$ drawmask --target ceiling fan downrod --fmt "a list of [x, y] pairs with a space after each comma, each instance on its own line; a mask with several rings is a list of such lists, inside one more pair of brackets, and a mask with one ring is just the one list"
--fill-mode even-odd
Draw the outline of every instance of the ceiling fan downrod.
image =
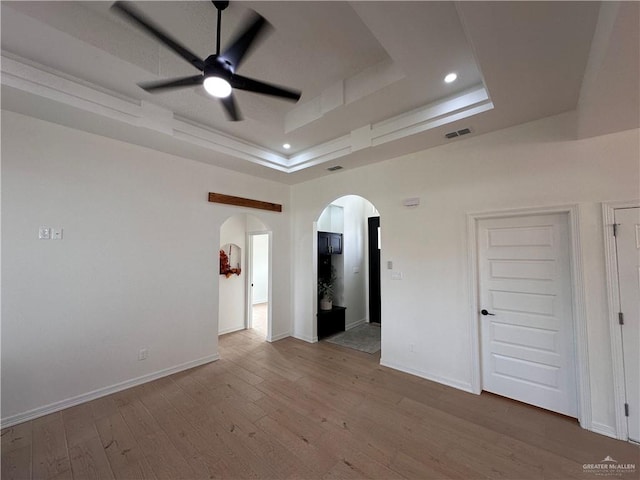
[[222, 11], [226, 9], [229, 5], [229, 1], [222, 1], [212, 0], [212, 4], [213, 3], [217, 10], [217, 22], [216, 45], [216, 56], [220, 55], [220, 49], [221, 21]]

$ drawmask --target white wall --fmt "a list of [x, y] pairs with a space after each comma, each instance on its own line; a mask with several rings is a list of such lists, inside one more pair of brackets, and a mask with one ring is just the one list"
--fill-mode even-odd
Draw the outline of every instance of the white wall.
[[343, 207], [336, 204], [331, 204], [326, 207], [321, 214], [318, 220], [318, 231], [321, 231], [337, 233], [344, 233], [344, 211]]
[[[603, 432], [614, 426], [609, 331], [606, 319], [606, 295], [600, 202], [639, 198], [639, 131], [635, 130], [575, 141], [575, 113], [559, 116], [464, 140], [397, 159], [329, 176], [292, 187], [294, 234], [294, 336], [308, 340], [314, 336], [312, 278], [307, 274], [313, 267], [312, 225], [326, 204], [345, 194], [357, 194], [370, 200], [380, 212], [382, 223], [382, 264], [391, 259], [405, 279], [392, 281], [388, 270], [382, 269], [382, 362], [397, 368], [465, 389], [470, 387], [472, 364], [470, 332], [470, 288], [466, 225], [468, 213], [547, 205], [579, 204], [586, 292], [593, 417], [593, 428]], [[421, 197], [419, 208], [402, 207], [403, 198]], [[410, 342], [416, 345], [414, 353], [409, 351]]]
[[246, 316], [246, 291], [247, 251], [246, 247], [247, 219], [245, 214], [239, 214], [231, 217], [224, 222], [220, 230], [220, 236], [219, 249], [226, 244], [236, 244], [240, 249], [241, 275], [232, 274], [228, 277], [224, 275], [219, 275], [219, 303], [218, 308], [219, 314], [218, 331], [220, 335], [244, 329]]
[[[217, 354], [218, 308], [218, 251], [220, 227], [228, 217], [246, 210], [205, 201], [209, 190], [285, 204], [284, 213], [255, 212], [273, 232], [273, 243], [279, 252], [293, 252], [293, 264], [287, 255], [278, 255], [273, 264], [273, 339], [288, 335], [293, 317], [296, 337], [313, 339], [315, 293], [311, 273], [314, 269], [313, 224], [328, 203], [345, 194], [358, 194], [372, 201], [382, 214], [382, 264], [391, 259], [405, 280], [395, 281], [382, 269], [383, 361], [398, 368], [464, 388], [469, 385], [471, 374], [469, 323], [470, 283], [467, 259], [466, 214], [472, 212], [544, 205], [579, 204], [584, 266], [594, 427], [601, 429], [614, 428], [609, 330], [607, 323], [602, 224], [600, 202], [640, 198], [639, 130], [579, 140], [571, 137], [576, 128], [574, 115], [568, 114], [464, 140], [402, 158], [340, 173], [292, 187], [284, 186], [8, 112], [2, 112], [2, 423], [6, 425], [172, 369], [215, 358]], [[38, 225], [64, 227], [63, 241], [37, 241]], [[421, 206], [412, 210], [401, 206], [402, 198], [420, 196]], [[138, 348], [149, 347], [149, 359], [137, 362]], [[415, 352], [408, 353], [409, 342], [416, 344]]]
[[[248, 210], [207, 202], [207, 193], [213, 191], [284, 204], [284, 213], [249, 211], [273, 230], [273, 241], [283, 253], [291, 249], [290, 212], [290, 189], [286, 186], [8, 112], [2, 111], [2, 333], [1, 356], [2, 426], [65, 406], [171, 369], [217, 358], [218, 306], [218, 251], [221, 225], [228, 217]], [[280, 338], [289, 334], [291, 324], [290, 275], [292, 270], [288, 255], [281, 255], [273, 266], [273, 337]], [[63, 241], [42, 241], [37, 239], [39, 225], [64, 227]], [[149, 349], [148, 360], [137, 361], [138, 351], [142, 346]]]

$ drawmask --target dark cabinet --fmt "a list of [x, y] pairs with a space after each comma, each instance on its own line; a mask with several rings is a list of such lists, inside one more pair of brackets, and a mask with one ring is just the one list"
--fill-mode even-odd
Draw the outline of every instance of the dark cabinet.
[[342, 234], [338, 233], [328, 232], [318, 232], [318, 254], [323, 255], [342, 254]]
[[345, 331], [345, 314], [346, 308], [339, 306], [333, 306], [332, 310], [319, 310], [317, 316], [317, 329], [318, 339], [321, 339], [339, 332]]

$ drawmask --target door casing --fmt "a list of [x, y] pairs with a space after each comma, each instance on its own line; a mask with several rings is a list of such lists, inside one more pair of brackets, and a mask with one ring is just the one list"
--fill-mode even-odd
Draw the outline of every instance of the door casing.
[[570, 265], [574, 326], [575, 362], [576, 368], [578, 420], [583, 429], [594, 430], [592, 423], [589, 368], [587, 350], [587, 332], [582, 259], [580, 255], [581, 249], [579, 223], [579, 205], [564, 205], [560, 206], [538, 207], [471, 213], [467, 214], [469, 275], [469, 287], [471, 303], [469, 315], [470, 323], [471, 358], [470, 363], [472, 370], [471, 391], [476, 394], [480, 394], [482, 390], [481, 360], [479, 310], [479, 282], [477, 240], [478, 229], [477, 224], [479, 220], [486, 219], [546, 214], [564, 213], [568, 214], [570, 253]]
[[607, 297], [608, 307], [608, 320], [610, 331], [613, 369], [614, 401], [614, 407], [616, 422], [615, 438], [625, 441], [629, 440], [627, 422], [624, 411], [625, 395], [625, 383], [623, 363], [622, 334], [618, 320], [618, 314], [617, 309], [619, 294], [616, 253], [616, 246], [612, 231], [615, 220], [615, 209], [640, 207], [640, 199], [627, 201], [615, 202], [607, 202], [602, 204], [603, 231], [606, 260], [605, 264], [606, 270]]

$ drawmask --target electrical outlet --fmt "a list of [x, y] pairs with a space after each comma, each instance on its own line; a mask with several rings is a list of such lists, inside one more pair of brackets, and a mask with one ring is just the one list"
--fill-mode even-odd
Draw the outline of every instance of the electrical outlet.
[[39, 229], [39, 234], [38, 238], [42, 240], [46, 240], [51, 239], [51, 228], [46, 226], [40, 226]]
[[139, 350], [138, 359], [139, 361], [146, 360], [148, 357], [148, 348], [142, 348]]

